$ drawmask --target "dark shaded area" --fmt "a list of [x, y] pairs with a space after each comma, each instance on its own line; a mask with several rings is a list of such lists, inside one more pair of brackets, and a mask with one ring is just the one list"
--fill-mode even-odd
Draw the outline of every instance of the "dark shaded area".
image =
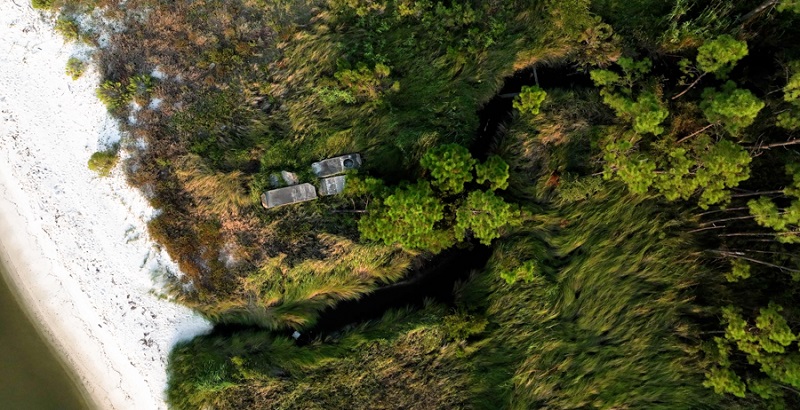
[[[424, 262], [421, 268], [412, 272], [402, 281], [378, 289], [358, 299], [338, 303], [335, 308], [328, 308], [321, 312], [315, 326], [301, 331], [301, 336], [298, 340], [298, 344], [303, 345], [326, 335], [334, 334], [347, 326], [367, 321], [380, 319], [389, 310], [411, 307], [422, 308], [426, 300], [430, 300], [449, 305], [454, 303], [454, 287], [458, 282], [466, 280], [472, 272], [483, 268], [491, 255], [491, 248], [483, 245], [468, 244], [464, 247], [452, 248]], [[230, 323], [216, 325], [208, 337], [225, 337], [241, 331], [260, 329], [258, 326]]]
[[324, 335], [333, 333], [348, 325], [381, 318], [389, 310], [410, 307], [420, 308], [428, 298], [451, 306], [454, 302], [454, 288], [457, 282], [466, 280], [473, 271], [483, 268], [491, 255], [491, 248], [481, 245], [473, 245], [462, 249], [450, 249], [430, 259], [422, 269], [415, 271], [405, 280], [379, 289], [359, 299], [342, 302], [332, 309], [326, 309], [321, 313], [316, 326], [303, 331], [298, 343], [304, 344]]
[[499, 93], [480, 108], [477, 113], [481, 122], [474, 141], [470, 148], [472, 156], [481, 161], [485, 160], [505, 135], [505, 124], [509, 123], [513, 115], [513, 100], [523, 87], [537, 85], [546, 90], [556, 88], [578, 88], [594, 86], [587, 72], [576, 71], [572, 66], [558, 66], [552, 67], [541, 66], [524, 69], [505, 79], [504, 84]]

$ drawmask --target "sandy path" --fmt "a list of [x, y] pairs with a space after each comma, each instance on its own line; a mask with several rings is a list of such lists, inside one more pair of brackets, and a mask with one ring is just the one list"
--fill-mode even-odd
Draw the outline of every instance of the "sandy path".
[[166, 385], [165, 360], [173, 344], [209, 329], [209, 324], [189, 310], [155, 296], [153, 275], [177, 269], [165, 254], [153, 246], [146, 232], [146, 222], [154, 213], [141, 195], [126, 185], [118, 168], [111, 178], [99, 178], [85, 167], [90, 154], [119, 138], [118, 128], [94, 96], [98, 75], [91, 70], [75, 83], [66, 77], [63, 67], [76, 46], [66, 45], [52, 31], [51, 25], [28, 6], [28, 0], [0, 0], [0, 226], [1, 256], [11, 271], [12, 279], [30, 309], [83, 382], [94, 401], [103, 409], [164, 409], [163, 392]]

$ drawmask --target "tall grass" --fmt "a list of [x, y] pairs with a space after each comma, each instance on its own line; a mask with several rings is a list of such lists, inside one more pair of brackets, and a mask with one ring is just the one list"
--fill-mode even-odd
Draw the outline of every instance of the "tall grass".
[[200, 338], [176, 348], [170, 355], [168, 401], [173, 409], [188, 409], [209, 406], [220, 409], [310, 409], [339, 408], [356, 409], [395, 408], [417, 409], [462, 408], [469, 406], [464, 390], [469, 379], [468, 368], [463, 360], [465, 353], [451, 337], [440, 319], [447, 312], [442, 306], [430, 305], [423, 311], [414, 313], [403, 311], [389, 312], [379, 322], [354, 328], [338, 337], [300, 348], [289, 338], [263, 332], [240, 332], [230, 336], [219, 335]]
[[293, 328], [300, 329], [313, 326], [319, 313], [326, 308], [334, 306], [340, 301], [356, 299], [372, 290], [378, 285], [397, 281], [405, 275], [413, 258], [399, 249], [377, 245], [361, 245], [340, 237], [326, 235], [320, 238], [327, 251], [320, 259], [308, 259], [293, 264], [283, 255], [269, 259], [258, 271], [242, 277], [236, 296], [224, 302], [199, 307], [217, 321], [225, 323], [254, 324], [268, 329]]
[[[719, 400], [702, 388], [702, 375], [692, 351], [691, 313], [695, 308], [690, 290], [699, 277], [695, 260], [685, 252], [691, 246], [660, 213], [656, 203], [640, 200], [616, 192], [564, 208], [552, 214], [553, 222], [506, 239], [500, 244], [490, 262], [488, 274], [478, 278], [467, 291], [467, 306], [485, 299], [491, 334], [476, 358], [475, 389], [477, 408], [495, 408], [500, 399], [510, 408], [710, 408]], [[530, 283], [518, 282], [512, 288], [499, 278], [503, 270], [520, 263], [519, 254], [529, 254], [551, 267]]]

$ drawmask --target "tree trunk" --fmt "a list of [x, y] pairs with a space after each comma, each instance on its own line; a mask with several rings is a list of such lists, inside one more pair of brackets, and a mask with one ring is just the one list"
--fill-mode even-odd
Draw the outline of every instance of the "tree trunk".
[[727, 228], [728, 227], [724, 225], [722, 226], [716, 226], [701, 228], [696, 229], [688, 231], [688, 233], [695, 233], [704, 231], [708, 230], [712, 230], [719, 229]]
[[780, 143], [774, 143], [763, 146], [754, 147], [758, 150], [762, 150], [774, 148], [800, 144], [800, 139], [794, 139], [789, 141]]
[[735, 194], [730, 197], [734, 198], [737, 198], [753, 196], [771, 195], [784, 194], [784, 190], [775, 190], [771, 191], [761, 191], [751, 192], [747, 193]]
[[675, 100], [679, 98], [690, 90], [704, 77], [706, 73], [702, 73], [685, 89], [683, 91], [676, 95], [670, 99]]
[[755, 237], [768, 236], [791, 235], [795, 235], [799, 232], [789, 231], [787, 232], [760, 233], [745, 232], [743, 233], [735, 233], [721, 234], [717, 236], [724, 237]]
[[759, 16], [768, 9], [773, 7], [780, 3], [780, 0], [766, 0], [760, 5], [742, 17], [740, 19], [742, 26], [746, 25]]
[[698, 130], [687, 136], [682, 138], [676, 142], [678, 144], [683, 142], [699, 134], [717, 124], [718, 123], [712, 123]]
[[714, 250], [710, 250], [709, 252], [717, 253], [723, 256], [740, 259], [759, 264], [795, 273], [800, 273], [800, 270], [789, 268], [768, 262], [755, 259], [734, 253]]
[[699, 226], [703, 226], [711, 224], [724, 222], [738, 220], [751, 219], [755, 217], [753, 215], [749, 215], [747, 216], [746, 216], [726, 218], [700, 223]]
[[732, 212], [742, 210], [749, 210], [749, 207], [738, 207], [734, 208], [730, 208], [715, 210], [703, 212], [699, 214], [696, 215], [700, 217], [710, 214], [722, 212]]

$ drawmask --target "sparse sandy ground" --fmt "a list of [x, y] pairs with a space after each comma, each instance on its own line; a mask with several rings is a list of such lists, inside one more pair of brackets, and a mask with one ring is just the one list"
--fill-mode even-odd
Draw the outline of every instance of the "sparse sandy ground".
[[11, 272], [11, 278], [28, 307], [80, 378], [97, 406], [104, 409], [165, 409], [166, 358], [173, 344], [209, 330], [211, 325], [190, 310], [161, 298], [154, 279], [166, 272], [177, 273], [177, 267], [164, 252], [155, 247], [147, 235], [146, 222], [154, 212], [139, 192], [127, 186], [119, 168], [108, 178], [99, 178], [85, 166], [91, 154], [120, 139], [118, 128], [94, 95], [99, 76], [91, 69], [75, 83], [63, 73], [68, 57], [81, 51], [74, 45], [66, 45], [52, 30], [52, 24], [30, 8], [28, 0], [0, 0], [0, 242], [0, 256]]

